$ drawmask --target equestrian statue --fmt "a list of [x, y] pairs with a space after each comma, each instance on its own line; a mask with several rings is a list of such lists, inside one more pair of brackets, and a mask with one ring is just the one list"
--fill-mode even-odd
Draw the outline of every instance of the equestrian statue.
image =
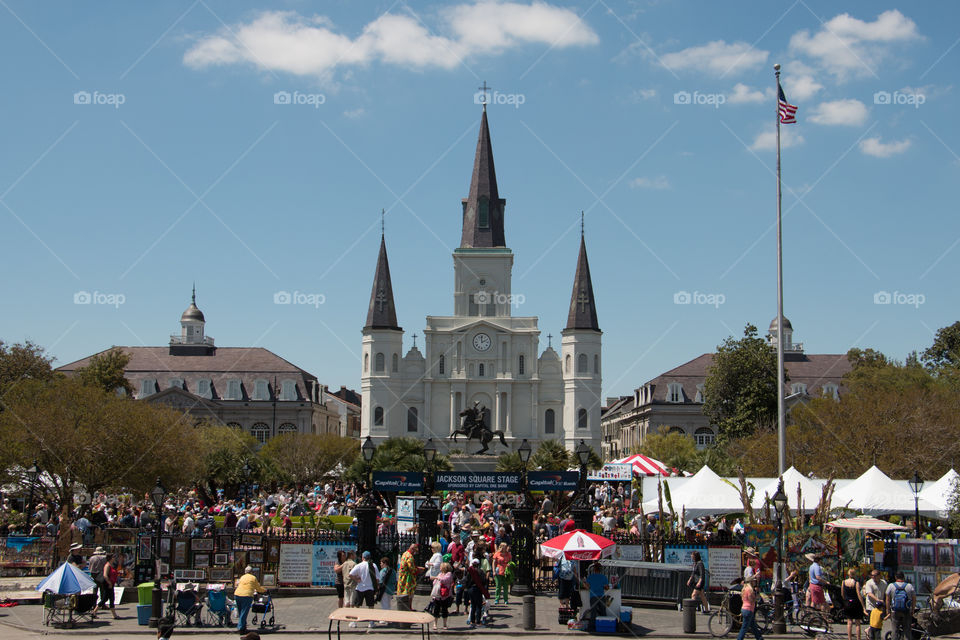
[[495, 436], [499, 437], [501, 443], [507, 448], [507, 443], [501, 430], [491, 431], [484, 422], [484, 415], [485, 407], [474, 401], [474, 405], [460, 412], [461, 421], [460, 428], [454, 431], [450, 437], [456, 442], [458, 434], [466, 436], [470, 440], [478, 440], [482, 447], [475, 455], [483, 454], [489, 450], [489, 444]]

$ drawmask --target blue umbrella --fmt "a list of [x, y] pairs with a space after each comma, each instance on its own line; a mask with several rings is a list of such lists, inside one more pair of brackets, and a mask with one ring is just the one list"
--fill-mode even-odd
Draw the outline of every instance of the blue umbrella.
[[37, 586], [36, 590], [43, 592], [48, 591], [58, 595], [77, 594], [95, 587], [95, 583], [89, 576], [73, 565], [68, 562], [64, 562]]

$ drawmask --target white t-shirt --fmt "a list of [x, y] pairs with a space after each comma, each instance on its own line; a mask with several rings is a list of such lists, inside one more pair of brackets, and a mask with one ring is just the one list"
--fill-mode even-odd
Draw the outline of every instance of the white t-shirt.
[[349, 576], [355, 581], [356, 585], [355, 589], [359, 592], [373, 591], [373, 581], [372, 581], [370, 565], [369, 561], [363, 561], [355, 566], [349, 573]]

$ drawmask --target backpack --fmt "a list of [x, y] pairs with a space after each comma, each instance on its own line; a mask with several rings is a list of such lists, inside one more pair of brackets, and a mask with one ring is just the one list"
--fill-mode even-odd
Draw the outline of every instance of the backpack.
[[565, 558], [562, 558], [557, 565], [557, 578], [563, 580], [572, 580], [574, 576], [573, 568], [571, 562]]
[[902, 612], [906, 612], [910, 610], [911, 599], [906, 589], [906, 584], [902, 588], [895, 583], [893, 588], [895, 589], [891, 604], [892, 611]]

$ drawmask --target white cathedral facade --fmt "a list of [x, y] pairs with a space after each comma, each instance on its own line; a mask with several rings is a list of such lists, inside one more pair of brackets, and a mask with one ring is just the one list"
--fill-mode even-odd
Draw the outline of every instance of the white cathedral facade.
[[[511, 279], [514, 256], [506, 244], [504, 229], [505, 200], [498, 193], [487, 115], [484, 107], [468, 198], [463, 200], [462, 236], [460, 246], [454, 250], [454, 299], [453, 316], [426, 316], [423, 352], [415, 345], [403, 354], [403, 331], [398, 325], [385, 241], [382, 237], [362, 342], [362, 400], [361, 437], [370, 436], [377, 445], [392, 437], [433, 438], [439, 449], [456, 448], [472, 454], [480, 445], [460, 439], [455, 446], [447, 437], [460, 427], [460, 412], [478, 402], [483, 408], [488, 428], [501, 431], [514, 451], [525, 438], [535, 447], [540, 440], [558, 440], [571, 450], [582, 440], [599, 452], [601, 437], [601, 338], [584, 239], [582, 233], [566, 326], [562, 333], [560, 354], [551, 345], [539, 353], [540, 334], [537, 316], [511, 316]], [[497, 438], [489, 451], [496, 456], [505, 451]]]

